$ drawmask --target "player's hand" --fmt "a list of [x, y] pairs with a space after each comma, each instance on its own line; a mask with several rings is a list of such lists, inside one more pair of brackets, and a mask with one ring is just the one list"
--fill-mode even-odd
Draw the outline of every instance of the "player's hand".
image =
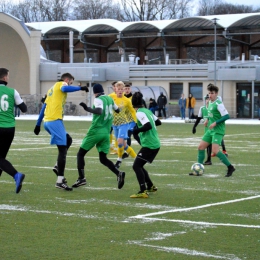
[[196, 133], [196, 129], [197, 128], [193, 127], [192, 132], [194, 135]]
[[36, 125], [34, 129], [34, 131], [35, 135], [39, 135], [40, 131], [40, 126], [38, 126]]
[[83, 102], [82, 101], [79, 105], [83, 107], [85, 111], [86, 109], [87, 111], [87, 105]]
[[216, 122], [212, 123], [209, 127], [209, 129], [213, 129], [216, 125]]
[[89, 90], [87, 86], [82, 86], [84, 87], [80, 87], [82, 91], [89, 92]]

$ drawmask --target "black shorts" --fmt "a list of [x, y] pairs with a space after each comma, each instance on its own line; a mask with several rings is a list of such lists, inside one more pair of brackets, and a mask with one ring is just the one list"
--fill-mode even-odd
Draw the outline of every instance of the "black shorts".
[[148, 162], [148, 163], [152, 163], [158, 153], [160, 149], [160, 148], [155, 149], [151, 149], [146, 147], [142, 147], [140, 151], [137, 153], [137, 157]]
[[12, 143], [15, 133], [15, 127], [11, 127], [13, 128], [0, 128], [0, 157], [2, 158], [6, 158], [6, 156]]

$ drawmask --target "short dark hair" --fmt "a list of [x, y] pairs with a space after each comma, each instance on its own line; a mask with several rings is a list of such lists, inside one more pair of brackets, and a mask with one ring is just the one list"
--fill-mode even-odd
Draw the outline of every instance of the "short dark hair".
[[211, 83], [207, 86], [207, 90], [211, 92], [215, 92], [218, 93], [219, 89], [218, 87]]
[[69, 78], [71, 81], [71, 79], [74, 80], [74, 77], [69, 73], [64, 73], [63, 75], [62, 73], [61, 79], [63, 80], [67, 78]]
[[125, 87], [131, 87], [130, 83], [125, 83]]
[[8, 75], [9, 70], [5, 68], [0, 68], [0, 78], [2, 78]]
[[139, 108], [143, 107], [143, 96], [141, 92], [135, 92], [132, 97], [132, 104], [134, 108]]
[[115, 81], [110, 84], [113, 86], [118, 82], [116, 81]]

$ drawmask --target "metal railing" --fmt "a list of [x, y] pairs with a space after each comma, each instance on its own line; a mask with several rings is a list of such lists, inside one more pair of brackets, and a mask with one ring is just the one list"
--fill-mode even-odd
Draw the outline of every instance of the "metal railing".
[[[43, 104], [42, 104], [41, 100], [44, 95], [40, 95], [33, 94], [35, 95], [21, 95], [21, 97], [26, 105], [27, 105], [27, 112], [24, 114], [32, 115], [39, 114]], [[65, 106], [64, 107], [64, 115], [71, 115], [80, 116], [80, 114], [79, 105], [77, 105], [72, 102], [66, 102]]]

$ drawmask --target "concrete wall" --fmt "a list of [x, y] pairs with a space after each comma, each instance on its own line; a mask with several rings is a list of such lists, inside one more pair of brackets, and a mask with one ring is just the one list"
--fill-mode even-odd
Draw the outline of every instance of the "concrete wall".
[[4, 67], [10, 70], [10, 79], [9, 86], [17, 89], [20, 94], [36, 94], [40, 87], [39, 76], [40, 53], [40, 49], [41, 31], [34, 31], [30, 33], [21, 21], [15, 18], [4, 13], [0, 13], [0, 33], [1, 31], [0, 44], [1, 47], [0, 52], [0, 67]]

